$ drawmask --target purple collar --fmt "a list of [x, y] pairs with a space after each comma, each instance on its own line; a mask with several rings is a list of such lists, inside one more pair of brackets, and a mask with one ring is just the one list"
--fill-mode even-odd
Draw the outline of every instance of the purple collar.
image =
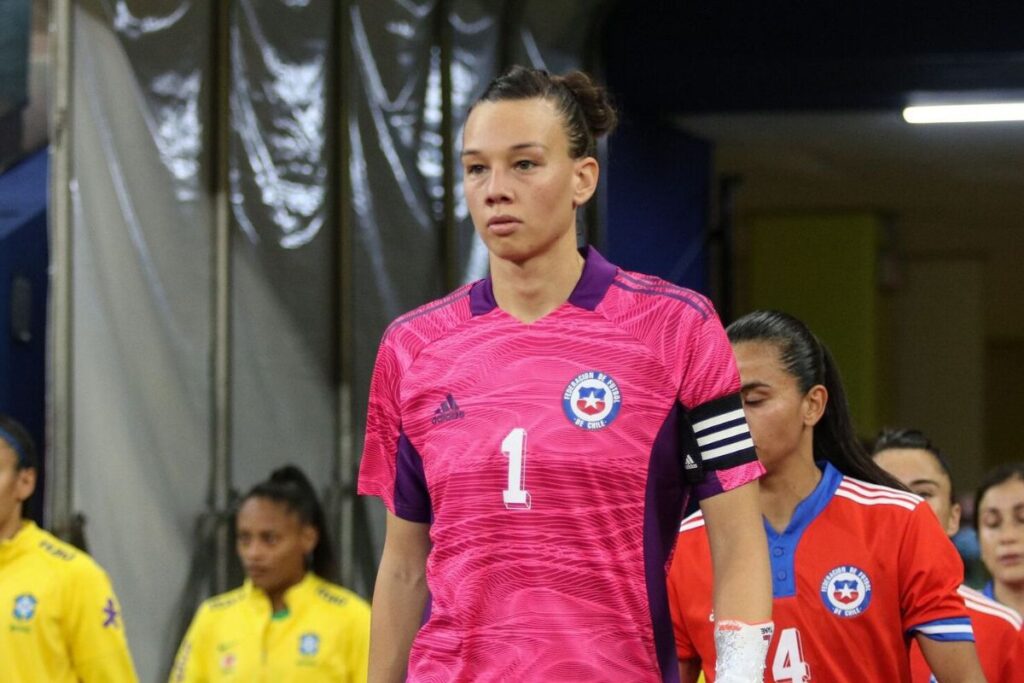
[[[618, 267], [608, 261], [592, 246], [587, 246], [581, 253], [585, 260], [583, 271], [579, 280], [569, 297], [568, 302], [573, 305], [588, 310], [594, 310], [604, 297], [618, 271]], [[486, 314], [497, 307], [491, 278], [487, 277], [473, 284], [470, 294], [471, 310], [474, 316]]]

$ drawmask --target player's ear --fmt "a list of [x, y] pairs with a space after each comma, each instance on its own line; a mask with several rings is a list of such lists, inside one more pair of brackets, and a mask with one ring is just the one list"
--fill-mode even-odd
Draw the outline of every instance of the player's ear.
[[305, 524], [301, 529], [300, 534], [300, 541], [304, 554], [310, 554], [315, 548], [319, 540], [319, 533], [315, 527], [309, 524]]
[[36, 469], [32, 467], [22, 468], [17, 473], [15, 488], [16, 499], [20, 502], [26, 501], [33, 493], [36, 486], [37, 476]]
[[596, 190], [599, 176], [599, 166], [595, 157], [587, 156], [574, 161], [574, 181], [573, 202], [574, 208], [584, 205], [593, 195]]
[[962, 512], [962, 506], [958, 503], [953, 503], [951, 506], [949, 520], [946, 529], [947, 535], [951, 537], [959, 531]]
[[828, 392], [824, 385], [819, 384], [810, 388], [804, 396], [802, 401], [803, 421], [806, 426], [813, 427], [822, 418], [827, 404], [828, 396]]

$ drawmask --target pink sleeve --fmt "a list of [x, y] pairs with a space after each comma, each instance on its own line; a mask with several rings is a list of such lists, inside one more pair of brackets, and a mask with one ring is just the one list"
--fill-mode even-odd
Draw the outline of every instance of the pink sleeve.
[[708, 313], [702, 317], [694, 316], [690, 324], [690, 333], [684, 342], [687, 346], [683, 352], [688, 361], [684, 368], [684, 378], [680, 387], [679, 400], [688, 411], [722, 397], [738, 393], [740, 388], [740, 381], [731, 346], [716, 312], [708, 302]]
[[366, 431], [358, 483], [358, 494], [380, 497], [387, 509], [397, 516], [410, 521], [425, 523], [431, 521], [431, 505], [420, 455], [402, 431], [400, 400], [401, 379], [404, 368], [399, 352], [389, 337], [385, 337], [380, 346], [371, 381], [367, 414]]
[[365, 437], [358, 481], [358, 494], [379, 496], [388, 510], [394, 513], [394, 486], [397, 470], [397, 448], [401, 427], [401, 420], [399, 408], [399, 393], [401, 370], [396, 354], [386, 336], [379, 348], [371, 380], [367, 413]]
[[739, 487], [762, 476], [765, 470], [758, 460], [744, 414], [740, 394], [740, 380], [730, 343], [718, 318], [713, 309], [702, 321], [695, 323], [689, 342], [689, 361], [678, 398], [686, 409], [695, 448], [699, 452], [705, 477], [693, 490], [699, 500]]

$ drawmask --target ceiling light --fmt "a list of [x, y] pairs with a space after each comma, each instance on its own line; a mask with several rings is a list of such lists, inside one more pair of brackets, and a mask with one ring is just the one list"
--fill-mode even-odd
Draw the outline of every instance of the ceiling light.
[[909, 106], [902, 111], [905, 121], [915, 124], [993, 122], [1024, 121], [1024, 102], [1002, 102], [1000, 103], [990, 103], [943, 105]]

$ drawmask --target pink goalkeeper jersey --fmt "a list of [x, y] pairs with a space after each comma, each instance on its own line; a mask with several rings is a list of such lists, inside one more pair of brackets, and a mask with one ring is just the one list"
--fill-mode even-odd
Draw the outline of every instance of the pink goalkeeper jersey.
[[[383, 336], [372, 381], [359, 493], [380, 496], [390, 512], [404, 519], [429, 524], [433, 546], [426, 566], [432, 606], [410, 654], [408, 681], [670, 681], [679, 679], [665, 584], [666, 566], [689, 490], [684, 481], [684, 454], [703, 463], [703, 478], [692, 490], [699, 499], [745, 484], [764, 472], [755, 456], [738, 395], [739, 381], [728, 341], [711, 305], [702, 296], [652, 277], [622, 271], [589, 248], [583, 274], [568, 302], [533, 324], [523, 324], [496, 306], [489, 280], [478, 281], [396, 320]], [[684, 416], [692, 428], [679, 429]]]

